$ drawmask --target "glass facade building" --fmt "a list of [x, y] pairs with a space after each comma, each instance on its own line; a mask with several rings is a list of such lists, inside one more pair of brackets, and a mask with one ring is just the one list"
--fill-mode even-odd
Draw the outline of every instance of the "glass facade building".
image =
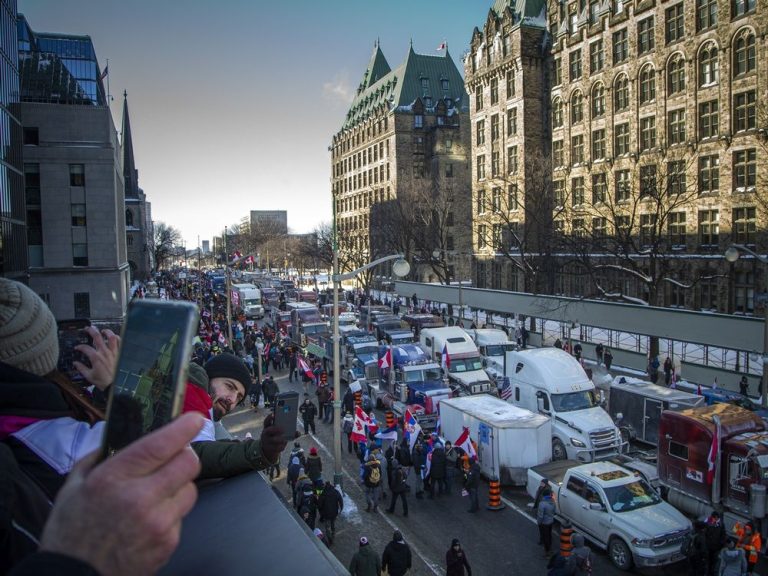
[[19, 78], [16, 30], [17, 0], [0, 0], [0, 275], [22, 280], [26, 278], [27, 264], [26, 224], [22, 164], [22, 129], [16, 105], [19, 101]]
[[107, 101], [103, 83], [102, 72], [99, 67], [92, 41], [89, 36], [81, 36], [33, 32], [24, 16], [20, 14], [17, 20], [18, 48], [18, 57], [21, 86], [21, 101], [74, 105], [107, 106]]

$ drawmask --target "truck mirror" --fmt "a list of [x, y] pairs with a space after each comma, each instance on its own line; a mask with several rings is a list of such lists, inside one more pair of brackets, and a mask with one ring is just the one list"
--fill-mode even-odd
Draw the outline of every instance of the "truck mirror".
[[592, 502], [588, 505], [590, 510], [599, 511], [603, 511], [604, 509], [603, 505], [600, 503]]

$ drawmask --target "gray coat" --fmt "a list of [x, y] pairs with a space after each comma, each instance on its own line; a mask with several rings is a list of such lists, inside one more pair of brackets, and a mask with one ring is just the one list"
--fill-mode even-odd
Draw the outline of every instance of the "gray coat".
[[718, 576], [741, 576], [747, 572], [747, 562], [743, 549], [732, 549], [724, 548], [720, 553], [719, 557], [720, 561], [719, 566]]
[[537, 524], [550, 525], [554, 522], [555, 510], [555, 506], [551, 496], [546, 496], [541, 501], [537, 509]]

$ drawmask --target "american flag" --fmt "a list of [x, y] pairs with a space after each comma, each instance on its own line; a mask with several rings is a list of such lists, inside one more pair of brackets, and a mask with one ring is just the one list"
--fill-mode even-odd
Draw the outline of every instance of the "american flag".
[[506, 401], [512, 397], [512, 387], [509, 378], [505, 376], [503, 380], [502, 387], [500, 393], [501, 399]]

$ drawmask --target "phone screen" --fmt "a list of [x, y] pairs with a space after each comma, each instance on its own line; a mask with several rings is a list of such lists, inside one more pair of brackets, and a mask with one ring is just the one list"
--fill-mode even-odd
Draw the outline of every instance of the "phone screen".
[[122, 336], [118, 364], [114, 382], [111, 388], [103, 446], [103, 456], [109, 456], [142, 436], [166, 424], [178, 415], [182, 405], [192, 340], [199, 321], [197, 308], [193, 303], [153, 300], [137, 300], [129, 306]]
[[299, 394], [296, 392], [285, 392], [277, 395], [274, 405], [274, 424], [282, 430], [286, 441], [293, 441], [295, 437], [299, 402]]

